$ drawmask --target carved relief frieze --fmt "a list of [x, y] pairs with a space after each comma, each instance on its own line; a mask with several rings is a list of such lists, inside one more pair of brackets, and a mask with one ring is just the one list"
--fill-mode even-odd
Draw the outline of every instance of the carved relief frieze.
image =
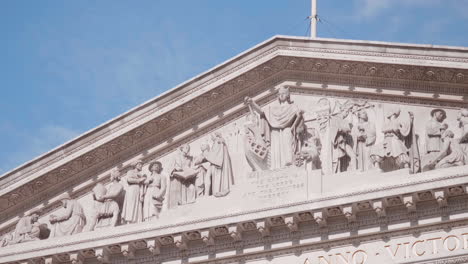
[[[314, 192], [307, 189], [313, 186], [299, 179], [304, 172], [307, 177], [338, 175], [349, 177], [375, 169], [374, 174], [398, 172], [402, 174], [417, 173], [465, 165], [466, 145], [463, 141], [468, 114], [459, 109], [456, 127], [454, 119], [455, 108], [462, 107], [466, 100], [467, 70], [421, 66], [393, 65], [382, 63], [283, 56], [277, 56], [172, 109], [106, 143], [99, 146], [0, 197], [1, 221], [10, 219], [25, 209], [24, 202], [30, 202], [30, 207], [41, 206], [49, 213], [56, 206], [45, 201], [82, 183], [86, 184], [66, 198], [64, 203], [74, 207], [70, 215], [50, 216], [51, 225], [58, 234], [70, 235], [80, 232], [84, 225], [84, 213], [77, 200], [92, 190], [94, 211], [93, 225], [99, 226], [100, 221], [112, 219], [111, 225], [140, 223], [158, 219], [161, 211], [176, 214], [177, 208], [187, 208], [205, 199], [232, 199], [236, 193], [237, 177], [252, 177], [251, 171], [263, 171], [269, 180], [250, 182], [258, 192], [252, 192], [252, 203], [265, 199], [280, 199], [303, 202]], [[145, 242], [140, 247], [145, 248], [152, 244], [152, 254], [160, 254], [160, 247], [174, 247], [185, 253], [172, 253], [181, 256], [187, 253], [191, 243], [215, 244], [222, 241], [220, 248], [241, 247], [239, 243], [245, 240], [241, 232], [252, 231], [263, 239], [285, 240], [298, 235], [301, 223], [312, 224], [309, 236], [324, 236], [369, 225], [381, 225], [424, 216], [419, 202], [431, 203], [430, 212], [446, 215], [452, 210], [450, 200], [466, 196], [466, 185], [456, 185], [412, 194], [401, 194], [354, 204], [338, 205], [312, 211], [271, 217], [259, 220], [221, 225], [205, 230], [198, 230], [159, 237], [152, 243]], [[106, 196], [113, 188], [97, 187], [106, 182], [109, 175], [95, 176], [116, 166], [126, 176], [124, 205], [119, 204], [115, 197]], [[419, 125], [426, 121], [432, 124], [436, 132], [416, 135], [415, 114], [400, 108], [387, 112], [387, 105], [397, 99], [420, 111], [416, 116]], [[107, 251], [133, 258], [136, 245], [122, 244], [115, 248], [98, 248], [89, 256], [103, 262], [109, 261]], [[147, 172], [141, 168], [158, 158], [165, 158], [163, 178], [169, 181], [168, 194], [154, 194], [163, 189], [161, 180], [154, 176], [150, 165]], [[252, 148], [251, 156], [247, 157], [243, 140], [246, 118], [251, 118], [251, 137], [248, 142]], [[383, 190], [386, 187], [370, 187], [346, 195]], [[201, 148], [193, 150], [174, 152], [175, 149], [191, 145]], [[425, 164], [422, 159], [428, 152], [438, 152]], [[363, 84], [375, 90], [364, 92], [357, 89]], [[431, 93], [431, 97], [412, 96], [418, 92]], [[148, 149], [164, 144], [159, 150], [148, 153]], [[436, 105], [450, 105], [451, 109], [437, 109]], [[130, 166], [128, 161], [138, 158], [143, 160]], [[443, 122], [449, 114], [452, 121], [450, 126]], [[456, 139], [449, 129], [455, 129], [461, 140]], [[440, 146], [428, 151], [428, 142]], [[310, 83], [321, 83], [322, 87], [310, 87]], [[336, 89], [335, 84], [344, 84], [345, 89]], [[305, 190], [304, 197], [291, 198]], [[464, 176], [453, 173], [447, 179]], [[212, 119], [209, 124], [199, 127], [202, 122]], [[232, 130], [220, 132], [226, 125]], [[451, 100], [447, 96], [465, 97]], [[273, 231], [283, 230], [269, 238]], [[279, 85], [293, 81], [295, 85]], [[243, 173], [235, 175], [232, 168]], [[146, 212], [140, 215], [136, 207]]]

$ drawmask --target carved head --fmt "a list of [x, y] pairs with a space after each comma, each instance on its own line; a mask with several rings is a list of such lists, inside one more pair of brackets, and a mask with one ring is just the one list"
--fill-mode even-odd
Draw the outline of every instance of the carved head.
[[188, 154], [190, 150], [190, 146], [187, 144], [181, 144], [183, 145], [179, 146], [179, 150], [185, 155], [189, 155]]
[[320, 98], [317, 103], [317, 107], [316, 112], [318, 116], [328, 116], [331, 112], [331, 106], [330, 101], [326, 98]]
[[215, 139], [221, 138], [222, 140], [222, 134], [218, 131], [215, 132], [211, 134], [211, 139], [213, 140], [217, 140]]
[[435, 118], [438, 122], [443, 122], [446, 118], [446, 112], [442, 109], [433, 109], [431, 112], [431, 117]]
[[117, 168], [113, 168], [115, 169], [112, 169], [110, 176], [110, 180], [112, 181], [117, 180], [115, 181], [120, 181], [120, 173], [118, 169]]
[[447, 123], [443, 123], [441, 127], [441, 133], [443, 134], [448, 128], [448, 124]]
[[468, 109], [461, 109], [458, 114], [457, 120], [461, 121], [459, 120], [463, 119], [461, 118], [468, 117]]
[[72, 200], [71, 199], [71, 196], [67, 193], [65, 193], [61, 195], [58, 198], [58, 199], [62, 204], [65, 208], [67, 205], [68, 201]]
[[200, 147], [200, 148], [202, 152], [209, 151], [210, 147], [208, 143], [202, 143]]
[[34, 223], [38, 221], [40, 214], [41, 213], [40, 210], [34, 210], [30, 212], [27, 215], [31, 217], [31, 223]]
[[157, 173], [161, 173], [162, 169], [162, 163], [159, 161], [153, 161], [155, 162], [151, 162], [148, 169], [149, 169], [150, 172], [154, 172], [153, 171]]
[[37, 213], [33, 213], [31, 216], [31, 222], [33, 223], [37, 222], [39, 218], [39, 214]]
[[286, 102], [290, 102], [290, 94], [289, 87], [280, 87], [278, 93], [278, 99], [280, 103]]
[[139, 159], [135, 161], [132, 163], [132, 165], [133, 167], [138, 170], [141, 170], [143, 166], [143, 161]]
[[368, 121], [368, 115], [366, 111], [359, 111], [358, 114], [358, 118], [366, 122]]

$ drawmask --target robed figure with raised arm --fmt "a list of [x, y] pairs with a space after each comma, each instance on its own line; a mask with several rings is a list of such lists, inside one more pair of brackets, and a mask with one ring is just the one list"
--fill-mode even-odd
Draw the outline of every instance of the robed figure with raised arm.
[[303, 113], [291, 99], [289, 89], [285, 87], [281, 87], [278, 92], [278, 100], [277, 100], [269, 106], [268, 112], [264, 112], [250, 97], [245, 98], [245, 102], [251, 110], [257, 112], [261, 118], [266, 120], [269, 126], [264, 126], [263, 134], [266, 140], [270, 145], [270, 169], [276, 169], [291, 165], [294, 163], [295, 155], [299, 147], [299, 139], [298, 135], [302, 132], [303, 126]]

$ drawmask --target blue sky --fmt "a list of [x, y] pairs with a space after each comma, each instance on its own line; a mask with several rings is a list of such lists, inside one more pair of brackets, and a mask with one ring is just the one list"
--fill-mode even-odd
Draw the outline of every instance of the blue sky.
[[[174, 0], [170, 1], [154, 0], [123, 1], [115, 0], [85, 1], [58, 1], [46, 0], [36, 1], [17, 0], [0, 2], [0, 85], [2, 93], [0, 99], [0, 175], [150, 99], [186, 80], [277, 34], [299, 36], [304, 36], [309, 28], [305, 18], [310, 13], [310, 0]], [[318, 25], [318, 37], [462, 46], [468, 46], [468, 0], [318, 0], [319, 15], [323, 20]]]

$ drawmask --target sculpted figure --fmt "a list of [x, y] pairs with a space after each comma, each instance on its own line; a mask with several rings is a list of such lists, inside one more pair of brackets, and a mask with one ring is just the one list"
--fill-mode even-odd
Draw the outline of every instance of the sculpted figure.
[[413, 127], [413, 114], [408, 111], [408, 117], [402, 115], [399, 108], [391, 108], [386, 114], [387, 119], [382, 127], [382, 131], [384, 134], [384, 139], [382, 143], [375, 145], [371, 152], [371, 158], [373, 161], [376, 168], [382, 171], [389, 171], [404, 168], [411, 168], [413, 172], [417, 172], [418, 168], [414, 166], [414, 162], [419, 158]]
[[210, 146], [206, 143], [202, 143], [200, 148], [201, 150], [201, 154], [194, 158], [194, 162], [195, 168], [198, 172], [197, 173], [195, 182], [196, 190], [196, 196], [198, 197], [212, 195], [212, 176], [210, 168], [210, 163], [204, 158], [210, 150]]
[[212, 194], [217, 197], [221, 197], [227, 195], [230, 191], [230, 186], [234, 184], [234, 180], [231, 161], [229, 153], [226, 144], [225, 140], [219, 132], [214, 132], [211, 137], [213, 144], [211, 150], [206, 153], [205, 158], [210, 164], [210, 173], [212, 180]]
[[357, 169], [360, 171], [366, 171], [374, 167], [370, 158], [370, 151], [376, 140], [376, 133], [375, 124], [369, 122], [367, 112], [364, 110], [358, 112], [358, 121], [357, 125], [353, 127], [352, 132], [355, 144], [355, 150], [357, 162]]
[[[319, 132], [321, 145], [320, 158], [322, 171], [323, 175], [355, 170], [357, 169], [358, 154], [362, 164], [365, 160], [362, 156], [364, 151], [366, 151], [366, 144], [372, 145], [376, 135], [372, 131], [373, 127], [368, 123], [367, 116], [363, 109], [374, 107], [366, 101], [347, 101], [342, 104], [337, 101], [332, 112], [331, 103], [327, 98], [322, 98], [317, 102], [316, 113], [316, 117], [305, 121], [306, 123], [314, 121], [318, 122]], [[352, 126], [350, 120], [350, 114], [355, 114], [362, 112], [359, 123], [356, 128], [352, 131]], [[370, 141], [364, 143], [368, 136]]]
[[142, 170], [143, 166], [143, 162], [140, 160], [135, 161], [132, 165], [133, 168], [128, 171], [126, 175], [126, 180], [128, 184], [128, 187], [126, 191], [122, 211], [122, 219], [124, 223], [137, 223], [141, 222], [143, 217], [142, 210], [144, 187], [143, 183], [146, 179], [146, 175], [143, 174]]
[[68, 193], [60, 195], [59, 199], [66, 210], [60, 215], [55, 215], [51, 214], [49, 220], [52, 225], [50, 237], [57, 237], [76, 234], [81, 232], [86, 223], [86, 219], [81, 206], [78, 201], [72, 199]]
[[184, 144], [180, 146], [176, 156], [173, 161], [172, 169], [170, 172], [170, 180], [168, 204], [168, 208], [173, 208], [179, 205], [181, 205], [195, 202], [196, 197], [195, 178], [198, 173], [198, 171], [192, 167], [193, 158], [190, 154], [190, 148], [188, 144]]
[[433, 163], [434, 159], [439, 156], [442, 149], [443, 142], [442, 137], [443, 133], [447, 130], [447, 125], [443, 122], [446, 117], [446, 112], [441, 109], [433, 109], [431, 112], [431, 119], [427, 123], [425, 128], [426, 132], [426, 154], [423, 160], [423, 171], [434, 169], [435, 163]]
[[454, 133], [448, 129], [443, 135], [443, 143], [440, 151], [434, 160], [433, 160], [428, 163], [437, 169], [440, 168], [444, 168], [456, 166], [460, 166], [465, 165], [465, 157], [464, 152], [458, 140], [454, 139]]
[[120, 218], [120, 209], [124, 196], [124, 188], [120, 181], [120, 172], [116, 169], [112, 169], [110, 177], [111, 182], [106, 190], [103, 184], [99, 183], [93, 188], [94, 207], [91, 213], [86, 227], [86, 231], [91, 231], [96, 228], [105, 227], [112, 227], [116, 226], [119, 222]]
[[458, 115], [457, 119], [459, 123], [459, 127], [461, 128], [462, 132], [462, 136], [460, 140], [460, 143], [464, 143], [462, 144], [468, 143], [468, 109], [461, 109], [458, 114]]
[[459, 142], [461, 145], [462, 150], [464, 151], [465, 156], [465, 160], [468, 164], [468, 109], [461, 109], [458, 114], [457, 121], [459, 122], [459, 126], [461, 129], [461, 137]]
[[351, 109], [346, 106], [348, 105], [344, 105], [340, 107], [339, 111], [336, 115], [332, 116], [330, 122], [331, 130], [335, 135], [333, 143], [332, 163], [333, 173], [337, 173], [356, 169], [356, 155], [353, 149], [353, 140], [351, 134], [351, 126], [350, 122], [346, 120]]
[[166, 178], [162, 174], [163, 168], [161, 162], [157, 161], [150, 163], [149, 168], [150, 174], [148, 178], [144, 181], [145, 189], [144, 199], [143, 206], [143, 220], [148, 221], [158, 219], [162, 208], [165, 195], [166, 191]]
[[436, 152], [440, 152], [442, 148], [442, 134], [445, 129], [443, 121], [446, 119], [446, 112], [441, 109], [433, 109], [431, 112], [431, 119], [426, 125], [426, 152], [429, 153]]
[[39, 211], [34, 211], [23, 217], [21, 217], [17, 224], [13, 233], [5, 236], [3, 238], [0, 242], [0, 247], [20, 243], [37, 240], [41, 239], [41, 228], [43, 228], [38, 221], [39, 217]]
[[264, 133], [267, 128], [269, 132], [268, 124], [265, 118], [260, 119], [257, 113], [253, 111], [253, 107], [249, 107], [250, 111], [246, 118], [246, 122], [244, 124], [244, 146], [245, 156], [248, 163], [253, 171], [266, 170], [269, 168], [270, 145], [266, 138]]
[[307, 128], [307, 126], [301, 136], [301, 147], [299, 152], [296, 157], [296, 165], [299, 166], [305, 165], [306, 170], [310, 171], [314, 170], [321, 169], [321, 163], [320, 159], [321, 145], [320, 139], [317, 134], [314, 128]]
[[279, 89], [278, 96], [278, 100], [271, 105], [267, 114], [249, 97], [245, 98], [245, 103], [252, 109], [259, 114], [261, 118], [266, 120], [268, 124], [263, 131], [266, 141], [270, 143], [270, 166], [272, 170], [293, 164], [295, 156], [298, 150], [299, 144], [299, 139], [298, 135], [302, 133], [303, 125], [303, 112], [291, 100], [289, 90], [288, 88], [283, 87]]

